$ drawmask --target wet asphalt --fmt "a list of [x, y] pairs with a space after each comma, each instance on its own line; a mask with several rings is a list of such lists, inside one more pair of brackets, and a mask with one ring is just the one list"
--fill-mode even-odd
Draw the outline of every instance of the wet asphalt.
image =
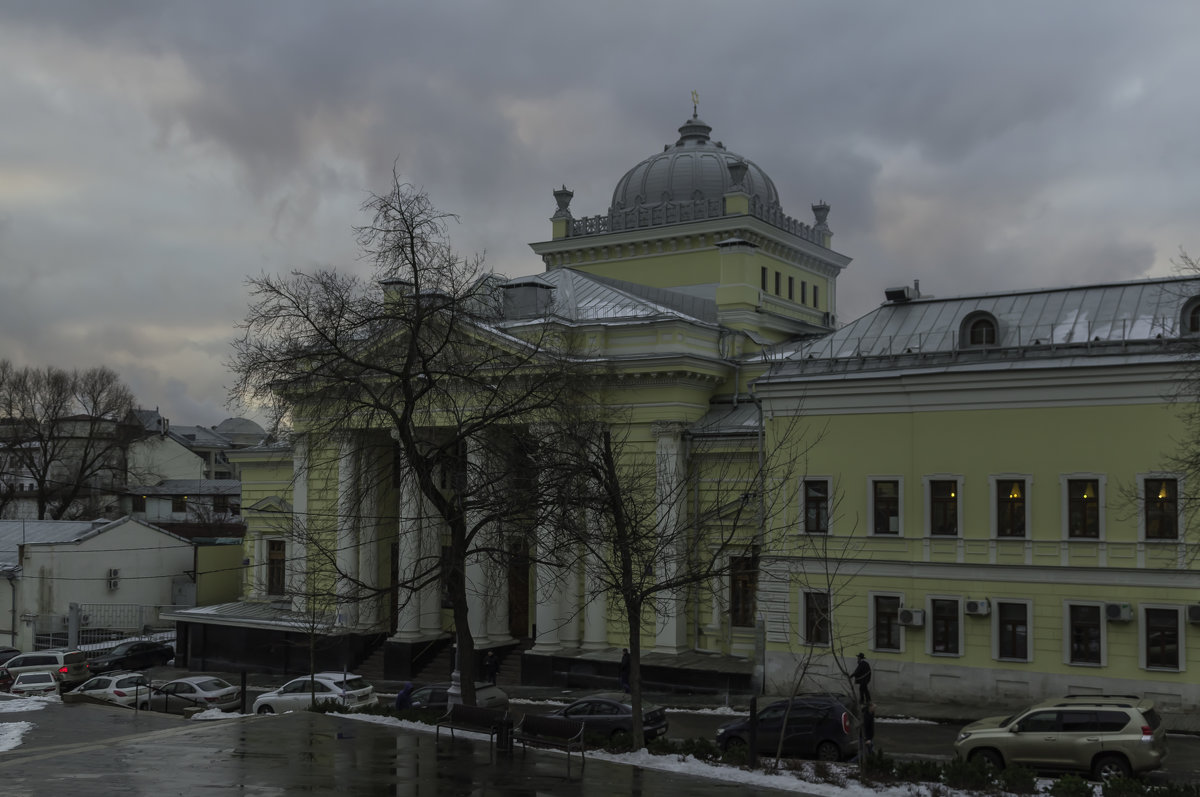
[[17, 748], [0, 754], [0, 780], [5, 797], [68, 797], [75, 795], [127, 797], [181, 795], [402, 795], [412, 797], [439, 795], [519, 795], [523, 797], [575, 797], [581, 795], [776, 795], [780, 791], [589, 759], [583, 767], [575, 755], [568, 775], [566, 758], [559, 753], [533, 750], [493, 756], [486, 740], [437, 738], [431, 733], [308, 712], [263, 717], [243, 716], [210, 721], [197, 721], [100, 705], [51, 703], [39, 711], [0, 713], [0, 723], [28, 722], [33, 725]]

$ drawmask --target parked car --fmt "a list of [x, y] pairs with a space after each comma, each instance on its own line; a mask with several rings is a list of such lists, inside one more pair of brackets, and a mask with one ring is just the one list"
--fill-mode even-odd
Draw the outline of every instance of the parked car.
[[253, 705], [253, 712], [259, 714], [270, 714], [309, 708], [314, 702], [333, 701], [348, 709], [363, 707], [376, 702], [373, 686], [360, 676], [338, 672], [323, 672], [291, 680], [278, 689], [263, 694], [256, 699]]
[[9, 660], [22, 652], [19, 649], [8, 647], [0, 647], [0, 666], [4, 665]]
[[[436, 683], [417, 687], [413, 690], [410, 700], [411, 708], [417, 708], [447, 710], [448, 706], [448, 693], [451, 683]], [[476, 692], [476, 706], [490, 708], [506, 708], [509, 702], [507, 694], [497, 686], [486, 682], [477, 682], [475, 686]]]
[[85, 653], [77, 650], [46, 650], [19, 654], [8, 660], [3, 667], [13, 679], [25, 672], [52, 672], [62, 688], [69, 689], [80, 684], [90, 676]]
[[110, 673], [92, 678], [69, 693], [76, 695], [85, 695], [93, 698], [126, 706], [133, 706], [141, 696], [148, 698], [150, 694], [150, 683], [144, 674], [137, 672], [122, 672], [120, 673]]
[[103, 654], [88, 661], [90, 671], [97, 674], [119, 670], [134, 670], [165, 665], [174, 658], [174, 651], [171, 646], [162, 642], [150, 640], [131, 640], [122, 643]]
[[[616, 740], [629, 737], [633, 728], [633, 712], [630, 695], [618, 692], [598, 694], [579, 699], [550, 713], [551, 715], [581, 721], [587, 734], [601, 735]], [[665, 710], [659, 706], [644, 704], [642, 708], [642, 724], [646, 742], [665, 734], [669, 728]]]
[[[758, 711], [757, 752], [764, 755], [775, 755], [780, 749], [783, 757], [814, 758], [825, 761], [839, 761], [852, 757], [858, 750], [857, 723], [853, 715], [846, 707], [845, 700], [836, 695], [799, 695], [789, 700], [776, 701]], [[749, 745], [751, 718], [747, 717], [724, 724], [717, 730], [716, 743], [724, 750]]]
[[188, 708], [217, 709], [228, 711], [239, 708], [241, 703], [241, 690], [220, 678], [209, 676], [191, 676], [170, 681], [160, 686], [151, 685], [148, 694], [137, 699], [139, 709], [181, 714]]
[[1167, 753], [1165, 728], [1153, 701], [1130, 695], [1069, 695], [1061, 698], [1045, 700], [1007, 717], [989, 717], [963, 727], [954, 745], [957, 755], [970, 761], [984, 761], [998, 768], [1013, 764], [1025, 766], [1039, 771], [1054, 770], [1086, 772], [1097, 778], [1129, 777], [1133, 774], [1160, 768]]
[[52, 672], [38, 671], [22, 672], [16, 676], [10, 688], [10, 692], [15, 695], [26, 696], [42, 696], [58, 694], [59, 690], [59, 683]]

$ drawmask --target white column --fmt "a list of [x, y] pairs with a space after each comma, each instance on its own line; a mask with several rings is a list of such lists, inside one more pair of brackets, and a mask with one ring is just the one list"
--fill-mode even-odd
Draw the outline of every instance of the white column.
[[[509, 627], [509, 605], [507, 560], [503, 558], [500, 562], [489, 561], [485, 568], [488, 572], [487, 633], [490, 645], [513, 643]], [[503, 551], [505, 544], [504, 535], [502, 527], [496, 527], [494, 534], [494, 544]]]
[[[560, 584], [551, 565], [540, 560], [535, 566], [536, 589], [535, 594], [536, 606], [535, 610], [536, 634], [535, 644], [530, 652], [537, 653], [549, 653], [560, 649], [558, 624]], [[543, 550], [538, 558], [545, 558], [548, 554]]]
[[[685, 521], [685, 492], [684, 475], [686, 471], [682, 434], [686, 427], [684, 423], [663, 422], [654, 424], [653, 431], [657, 438], [656, 457], [656, 475], [658, 523], [659, 532], [668, 535], [683, 534], [682, 525]], [[687, 634], [685, 593], [681, 590], [663, 600], [663, 612], [657, 617], [655, 647], [656, 652], [675, 653], [686, 649]], [[669, 578], [680, 564], [679, 559], [682, 554], [682, 546], [678, 546], [676, 550], [669, 552], [660, 565], [660, 578]]]
[[[419, 528], [418, 547], [423, 571], [440, 570], [437, 564], [441, 560], [443, 531], [444, 525], [427, 506], [427, 498], [417, 493], [418, 506], [424, 510]], [[443, 635], [442, 610], [442, 592], [440, 579], [435, 579], [419, 591], [417, 599], [419, 606], [421, 635], [424, 639]]]
[[422, 548], [422, 517], [420, 495], [411, 474], [403, 474], [399, 488], [398, 511], [398, 536], [397, 569], [401, 583], [397, 598], [397, 630], [393, 638], [400, 641], [410, 641], [420, 637], [421, 613], [421, 593], [405, 587], [406, 583], [410, 584], [423, 569], [421, 558]]
[[578, 648], [580, 644], [580, 601], [581, 567], [577, 564], [563, 570], [563, 586], [559, 598], [559, 631], [558, 635], [560, 647], [569, 649]]
[[352, 582], [358, 575], [359, 460], [359, 454], [355, 439], [349, 438], [342, 443], [339, 459], [337, 547], [335, 559], [337, 570], [346, 576], [339, 579], [336, 590], [340, 600], [338, 608], [343, 626], [354, 627], [357, 621], [357, 591]]
[[295, 441], [293, 448], [292, 517], [286, 544], [287, 566], [287, 590], [292, 596], [292, 611], [303, 612], [307, 609], [304, 596], [307, 588], [308, 470], [309, 461], [308, 440], [299, 436]]
[[[605, 649], [609, 647], [607, 621], [607, 593], [601, 587], [599, 590], [588, 575], [589, 570], [600, 565], [588, 561], [585, 565], [583, 584], [585, 605], [583, 639], [582, 648], [586, 650]], [[589, 559], [595, 558], [595, 554], [588, 554]]]
[[[373, 472], [379, 465], [377, 458], [372, 458], [367, 464], [361, 516], [359, 527], [358, 570], [360, 582], [368, 589], [373, 590], [381, 584], [379, 569], [379, 474]], [[359, 602], [358, 625], [365, 630], [375, 630], [380, 621], [381, 613], [380, 608], [384, 600], [382, 596], [377, 595]]]

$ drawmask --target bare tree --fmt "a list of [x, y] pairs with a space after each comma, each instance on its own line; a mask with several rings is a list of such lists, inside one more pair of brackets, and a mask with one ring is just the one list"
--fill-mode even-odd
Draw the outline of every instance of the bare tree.
[[[392, 480], [391, 488], [411, 487], [448, 539], [447, 555], [420, 556], [405, 564], [398, 584], [376, 588], [362, 580], [355, 588], [413, 592], [435, 581], [443, 583], [452, 606], [463, 701], [474, 703], [474, 646], [468, 618], [468, 566], [472, 561], [503, 556], [506, 550], [493, 533], [498, 524], [539, 510], [516, 504], [530, 497], [509, 488], [523, 472], [520, 430], [563, 402], [571, 387], [563, 343], [552, 324], [526, 324], [520, 336], [505, 332], [499, 324], [503, 299], [497, 280], [484, 271], [481, 257], [463, 258], [451, 247], [446, 226], [453, 217], [436, 209], [426, 194], [394, 177], [390, 191], [363, 204], [372, 221], [357, 230], [358, 244], [375, 271], [368, 281], [334, 270], [252, 278], [249, 283], [253, 298], [231, 365], [236, 377], [233, 399], [272, 408], [277, 425], [289, 425], [308, 442], [310, 470], [350, 456], [396, 462], [395, 469], [377, 468], [373, 477], [365, 472], [355, 490], [364, 497], [371, 478]], [[349, 500], [338, 513], [360, 511], [367, 501]], [[400, 516], [397, 526], [417, 525]]]
[[[719, 602], [718, 585], [769, 547], [797, 465], [803, 453], [796, 437], [789, 441], [793, 449], [764, 451], [760, 430], [709, 433], [698, 429], [676, 430], [687, 442], [687, 457], [657, 450], [655, 444], [631, 439], [632, 423], [597, 408], [592, 404], [591, 419], [575, 416], [548, 436], [546, 445], [555, 449], [544, 461], [560, 460], [551, 468], [557, 476], [563, 514], [557, 526], [562, 537], [557, 547], [560, 557], [571, 551], [583, 571], [590, 600], [605, 594], [628, 630], [629, 682], [634, 717], [642, 716], [642, 634], [655, 631], [657, 618], [679, 614], [683, 601], [706, 595]], [[634, 721], [632, 742], [636, 750], [645, 744], [642, 724]]]
[[122, 483], [128, 447], [139, 431], [125, 423], [134, 405], [132, 393], [114, 372], [103, 366], [75, 372], [54, 368], [14, 368], [6, 361], [0, 363], [0, 452], [7, 471], [1, 476], [8, 483], [18, 479], [32, 485], [38, 519], [98, 516], [103, 511], [91, 499]]

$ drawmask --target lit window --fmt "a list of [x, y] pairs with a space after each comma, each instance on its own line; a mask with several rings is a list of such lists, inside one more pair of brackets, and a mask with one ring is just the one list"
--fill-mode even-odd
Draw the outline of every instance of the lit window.
[[1178, 540], [1178, 508], [1177, 503], [1178, 485], [1176, 479], [1166, 478], [1149, 478], [1144, 480], [1144, 512], [1145, 534], [1146, 539]]
[[804, 637], [805, 643], [811, 645], [827, 645], [830, 641], [830, 597], [828, 592], [804, 592], [804, 604], [805, 632]]
[[1068, 507], [1068, 537], [1073, 538], [1100, 538], [1100, 517], [1099, 482], [1094, 479], [1069, 479], [1067, 483]]
[[1026, 501], [1027, 487], [1024, 479], [996, 479], [996, 533], [998, 537], [1021, 538], [1026, 537]]
[[804, 485], [804, 532], [812, 534], [827, 534], [829, 529], [829, 482], [825, 480], [805, 480]]
[[942, 536], [956, 536], [958, 532], [958, 491], [957, 482], [953, 480], [930, 480], [929, 485], [930, 517], [930, 534]]
[[1028, 620], [1029, 608], [1026, 603], [1006, 602], [996, 602], [997, 650], [999, 659], [1029, 661], [1028, 639], [1029, 635], [1029, 624]]
[[873, 600], [874, 606], [874, 628], [873, 649], [878, 650], [898, 651], [901, 649], [900, 638], [899, 612], [902, 599], [898, 596], [875, 595]]

